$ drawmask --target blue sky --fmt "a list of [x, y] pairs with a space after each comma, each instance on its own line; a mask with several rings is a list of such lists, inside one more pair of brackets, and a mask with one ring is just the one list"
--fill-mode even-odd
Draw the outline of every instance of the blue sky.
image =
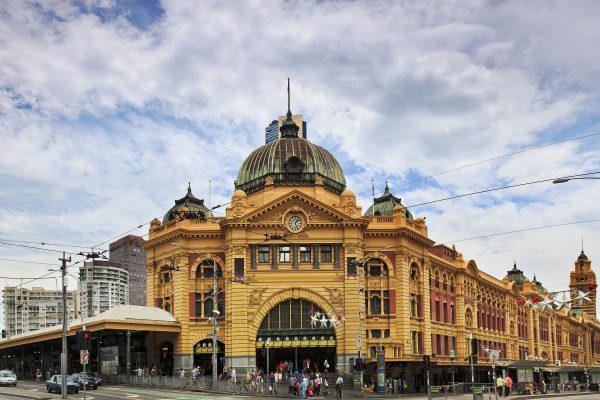
[[[526, 148], [600, 132], [599, 103], [600, 27], [600, 3], [592, 1], [557, 2], [549, 1], [348, 2], [274, 1], [218, 2], [81, 0], [77, 2], [51, 1], [13, 1], [0, 4], [0, 238], [91, 246], [162, 215], [184, 194], [189, 180], [195, 194], [208, 200], [208, 180], [213, 182], [212, 204], [228, 203], [238, 169], [247, 154], [264, 142], [264, 127], [286, 108], [286, 78], [292, 78], [292, 109], [307, 119], [309, 139], [331, 150], [342, 163], [348, 183], [367, 208], [372, 178], [381, 192], [387, 179], [406, 205], [492, 187], [600, 170], [600, 136], [560, 144], [467, 168], [409, 185], [403, 185], [418, 178]], [[430, 237], [441, 242], [524, 228], [600, 218], [597, 203], [600, 185], [594, 181], [575, 181], [560, 185], [543, 184], [415, 208], [413, 214], [427, 217]], [[514, 262], [552, 288], [564, 288], [584, 237], [586, 252], [593, 261], [600, 262], [598, 223], [588, 223], [456, 243], [459, 251], [495, 276], [502, 277]], [[0, 245], [0, 258], [56, 263], [56, 254]], [[46, 266], [0, 260], [1, 275], [38, 276]]]

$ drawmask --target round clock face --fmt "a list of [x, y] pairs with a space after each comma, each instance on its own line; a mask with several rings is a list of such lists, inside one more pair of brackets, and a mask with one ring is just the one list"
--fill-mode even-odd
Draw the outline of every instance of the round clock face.
[[297, 216], [291, 216], [288, 221], [288, 225], [291, 230], [300, 230], [302, 227], [303, 222], [301, 218]]

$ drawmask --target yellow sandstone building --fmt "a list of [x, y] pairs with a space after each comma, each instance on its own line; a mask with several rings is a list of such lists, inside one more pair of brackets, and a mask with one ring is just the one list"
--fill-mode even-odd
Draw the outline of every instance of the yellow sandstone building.
[[[469, 337], [479, 340], [479, 360], [476, 366], [476, 381], [489, 381], [486, 349], [501, 350], [499, 364], [519, 382], [541, 379], [599, 381], [596, 370], [600, 365], [600, 326], [595, 317], [595, 275], [583, 250], [571, 274], [571, 287], [590, 293], [591, 303], [572, 301], [573, 309], [537, 306], [548, 293], [536, 279], [528, 280], [515, 265], [502, 280], [492, 277], [453, 248], [437, 244], [429, 238], [425, 218], [414, 217], [388, 189], [364, 214], [353, 192], [347, 188], [343, 172], [336, 158], [323, 148], [297, 136], [298, 128], [289, 115], [281, 128], [281, 138], [254, 150], [241, 166], [226, 216], [217, 218], [190, 189], [161, 220], [152, 220], [147, 244], [147, 304], [171, 312], [182, 326], [180, 335], [160, 343], [160, 364], [169, 370], [202, 365], [210, 373], [214, 309], [218, 310], [218, 349], [219, 373], [224, 366], [235, 367], [239, 375], [247, 369], [266, 368], [265, 343], [269, 340], [269, 368], [284, 360], [291, 360], [297, 368], [308, 362], [321, 370], [326, 359], [333, 370], [351, 374], [360, 349], [366, 361], [366, 376], [373, 374], [378, 351], [384, 352], [386, 375], [405, 380], [410, 391], [424, 389], [424, 355], [430, 355], [432, 385], [456, 381], [470, 382]], [[213, 274], [216, 270], [217, 294], [213, 289]]]

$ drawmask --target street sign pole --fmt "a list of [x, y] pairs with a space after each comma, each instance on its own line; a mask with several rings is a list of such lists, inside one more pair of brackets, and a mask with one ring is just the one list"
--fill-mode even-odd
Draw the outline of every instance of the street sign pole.
[[84, 400], [86, 399], [86, 379], [85, 381], [86, 374], [86, 366], [89, 360], [89, 354], [88, 350], [80, 350], [80, 363], [82, 364], [83, 368], [83, 375], [82, 380], [83, 378], [83, 384]]

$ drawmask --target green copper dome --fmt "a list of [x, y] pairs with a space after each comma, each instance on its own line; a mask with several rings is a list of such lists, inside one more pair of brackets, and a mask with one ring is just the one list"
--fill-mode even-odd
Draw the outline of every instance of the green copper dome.
[[240, 168], [236, 182], [236, 189], [240, 189], [249, 194], [263, 188], [268, 181], [276, 186], [311, 186], [322, 183], [326, 189], [339, 194], [345, 189], [346, 183], [343, 172], [336, 158], [325, 149], [297, 136], [298, 126], [293, 122], [291, 113], [288, 108], [287, 118], [280, 129], [281, 133], [281, 138], [258, 148], [247, 157]]
[[[394, 196], [390, 191], [387, 182], [385, 188], [383, 195], [379, 197], [374, 199], [374, 204], [375, 210], [373, 214], [373, 204], [368, 208], [364, 215], [367, 216], [392, 216], [394, 207], [398, 206], [404, 207], [401, 203], [401, 199]], [[412, 214], [406, 208], [406, 217], [411, 220], [414, 219]]]
[[[175, 200], [175, 204], [165, 215], [163, 219], [163, 224], [176, 219], [179, 216], [179, 220], [187, 218], [194, 219], [201, 219], [212, 215], [211, 211], [206, 207], [204, 205], [204, 201], [195, 197], [192, 193], [190, 184], [186, 194], [182, 199]], [[181, 213], [180, 209], [184, 207], [187, 208], [186, 213]]]

